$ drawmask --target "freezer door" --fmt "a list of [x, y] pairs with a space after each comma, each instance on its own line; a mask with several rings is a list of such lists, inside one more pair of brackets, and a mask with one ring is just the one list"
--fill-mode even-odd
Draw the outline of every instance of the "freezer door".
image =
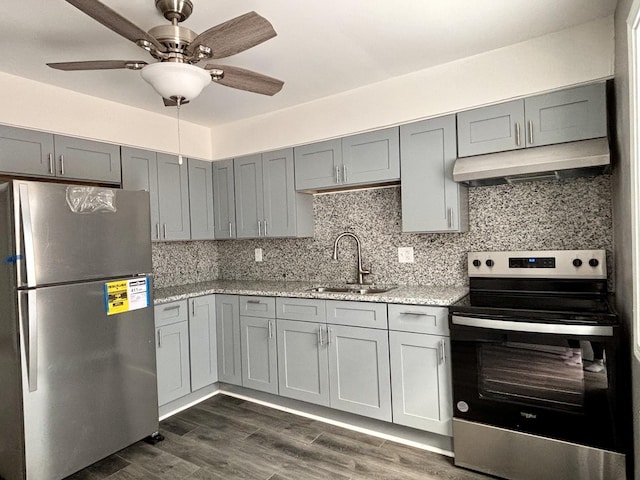
[[72, 209], [68, 201], [68, 189], [75, 186], [39, 182], [13, 181], [14, 212], [16, 236], [16, 258], [18, 262], [19, 287], [29, 287], [151, 272], [151, 250], [149, 201], [148, 192], [105, 189], [102, 193], [113, 193], [115, 211], [76, 212]]
[[153, 311], [152, 307], [106, 316], [104, 282], [98, 281], [40, 288], [18, 292], [21, 307], [20, 342], [22, 352], [25, 447], [27, 480], [59, 480], [157, 431], [158, 413]]

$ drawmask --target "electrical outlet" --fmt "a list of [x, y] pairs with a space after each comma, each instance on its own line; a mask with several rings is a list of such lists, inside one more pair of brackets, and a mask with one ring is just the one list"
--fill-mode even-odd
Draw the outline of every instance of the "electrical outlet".
[[399, 263], [414, 263], [414, 251], [413, 247], [398, 247], [398, 259]]
[[255, 261], [258, 262], [262, 262], [263, 260], [263, 252], [262, 248], [255, 248]]

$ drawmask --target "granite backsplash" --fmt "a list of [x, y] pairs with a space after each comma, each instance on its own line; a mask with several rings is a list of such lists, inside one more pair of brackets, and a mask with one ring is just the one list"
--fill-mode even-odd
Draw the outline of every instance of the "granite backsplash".
[[[466, 251], [484, 250], [607, 249], [610, 269], [612, 265], [612, 212], [610, 175], [568, 180], [469, 188], [469, 232], [457, 234], [405, 234], [401, 232], [401, 212], [400, 187], [387, 188], [319, 195], [314, 196], [315, 238], [158, 243], [153, 245], [153, 260], [157, 286], [177, 285], [213, 279], [236, 280], [298, 280], [322, 283], [353, 281], [355, 276], [355, 243], [348, 237], [341, 241], [338, 261], [331, 260], [334, 240], [340, 232], [349, 231], [356, 233], [362, 240], [363, 265], [374, 272], [369, 278], [380, 284], [425, 285], [466, 285]], [[415, 263], [399, 264], [396, 249], [401, 246], [414, 248]], [[263, 248], [263, 262], [254, 262], [254, 248]]]

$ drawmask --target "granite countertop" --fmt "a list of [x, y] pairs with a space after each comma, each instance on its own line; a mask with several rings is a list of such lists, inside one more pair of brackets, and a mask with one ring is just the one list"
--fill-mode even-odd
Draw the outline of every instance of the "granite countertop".
[[447, 306], [457, 301], [468, 293], [468, 286], [397, 286], [387, 292], [376, 294], [338, 293], [318, 293], [310, 290], [320, 284], [308, 282], [249, 281], [236, 281], [221, 280], [154, 289], [154, 304], [161, 304], [209, 294], [225, 294], [309, 298], [371, 302]]

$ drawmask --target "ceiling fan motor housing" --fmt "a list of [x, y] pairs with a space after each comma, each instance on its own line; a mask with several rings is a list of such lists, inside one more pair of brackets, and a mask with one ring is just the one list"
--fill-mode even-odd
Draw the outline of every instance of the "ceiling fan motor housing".
[[177, 20], [177, 22], [181, 22], [189, 18], [193, 10], [193, 3], [189, 0], [156, 0], [156, 7], [163, 15], [169, 21]]

